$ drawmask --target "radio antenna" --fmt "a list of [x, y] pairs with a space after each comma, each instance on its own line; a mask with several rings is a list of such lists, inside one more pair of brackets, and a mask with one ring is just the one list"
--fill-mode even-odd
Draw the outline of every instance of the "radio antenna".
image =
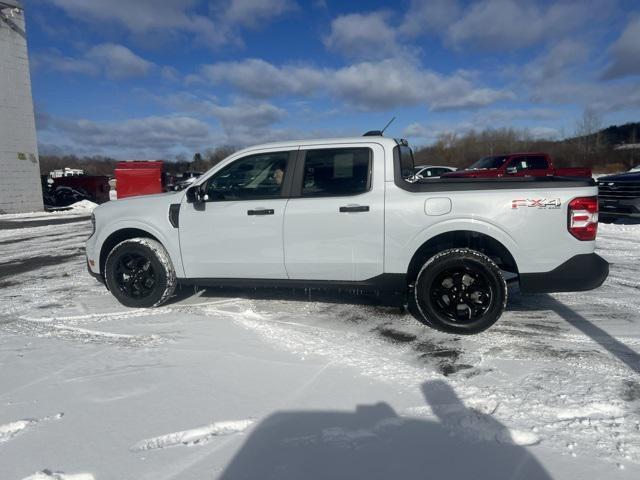
[[394, 116], [385, 126], [381, 131], [381, 133], [385, 133], [384, 132], [389, 126], [389, 125], [395, 121], [396, 117]]
[[366, 132], [363, 136], [383, 136], [384, 131], [388, 128], [391, 123], [396, 119], [395, 115], [386, 125], [381, 131], [377, 130], [374, 130]]

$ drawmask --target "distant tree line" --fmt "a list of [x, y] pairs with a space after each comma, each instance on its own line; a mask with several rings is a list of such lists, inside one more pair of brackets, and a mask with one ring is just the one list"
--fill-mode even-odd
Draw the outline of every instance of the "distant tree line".
[[596, 172], [612, 172], [626, 170], [640, 163], [640, 149], [614, 150], [615, 145], [640, 143], [640, 123], [631, 123], [620, 126], [612, 126], [602, 129], [597, 115], [587, 111], [581, 120], [577, 123], [575, 136], [561, 140], [551, 140], [537, 139], [528, 131], [509, 128], [473, 131], [463, 134], [449, 133], [440, 135], [434, 144], [416, 149], [414, 153], [416, 165], [450, 165], [458, 167], [466, 167], [484, 156], [515, 152], [545, 152], [553, 156], [557, 166], [564, 167], [582, 166], [591, 168]]
[[[602, 129], [600, 117], [594, 112], [587, 110], [576, 124], [575, 136], [561, 140], [548, 140], [536, 138], [526, 129], [502, 128], [468, 132], [464, 134], [448, 133], [440, 135], [432, 145], [417, 148], [414, 153], [416, 165], [450, 165], [458, 167], [466, 167], [484, 156], [515, 152], [545, 152], [552, 155], [557, 166], [564, 167], [582, 166], [591, 168], [596, 172], [613, 172], [625, 170], [640, 164], [640, 149], [614, 150], [615, 145], [640, 143], [640, 122], [610, 127]], [[40, 167], [42, 175], [48, 175], [50, 171], [67, 167], [83, 169], [88, 175], [113, 175], [117, 160], [103, 156], [47, 155], [40, 155]], [[183, 155], [165, 162], [165, 171], [176, 176], [187, 171], [204, 172], [237, 150], [234, 146], [220, 146], [196, 154], [190, 159]]]

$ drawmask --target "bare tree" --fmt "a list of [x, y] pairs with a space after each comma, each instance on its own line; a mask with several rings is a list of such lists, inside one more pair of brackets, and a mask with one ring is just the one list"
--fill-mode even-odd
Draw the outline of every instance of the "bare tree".
[[603, 125], [602, 116], [595, 110], [591, 108], [586, 108], [583, 112], [582, 118], [577, 121], [576, 126], [576, 139], [582, 154], [583, 160], [586, 161], [594, 154], [598, 154], [601, 146], [601, 138], [600, 131]]

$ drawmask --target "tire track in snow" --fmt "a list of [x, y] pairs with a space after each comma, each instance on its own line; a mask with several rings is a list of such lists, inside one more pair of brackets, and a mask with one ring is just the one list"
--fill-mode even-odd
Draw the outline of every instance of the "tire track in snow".
[[143, 440], [131, 447], [131, 451], [142, 451], [167, 448], [179, 445], [191, 446], [198, 445], [202, 445], [210, 441], [213, 437], [230, 435], [244, 432], [248, 428], [255, 422], [251, 419], [231, 421], [224, 421], [216, 422], [206, 426], [167, 434]]
[[28, 429], [33, 427], [42, 422], [52, 420], [57, 420], [63, 417], [64, 413], [58, 413], [58, 414], [51, 416], [41, 418], [27, 419], [20, 420], [8, 423], [9, 424], [0, 425], [0, 444], [7, 442]]
[[89, 473], [71, 474], [67, 474], [63, 472], [56, 472], [46, 469], [41, 471], [24, 478], [23, 480], [95, 480], [94, 475]]

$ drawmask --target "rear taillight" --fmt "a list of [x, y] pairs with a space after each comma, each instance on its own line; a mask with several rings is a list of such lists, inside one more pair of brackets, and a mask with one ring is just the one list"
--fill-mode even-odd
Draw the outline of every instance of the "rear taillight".
[[583, 241], [592, 241], [596, 239], [598, 220], [598, 204], [597, 197], [581, 197], [573, 199], [569, 204], [568, 209], [568, 231], [576, 238]]

